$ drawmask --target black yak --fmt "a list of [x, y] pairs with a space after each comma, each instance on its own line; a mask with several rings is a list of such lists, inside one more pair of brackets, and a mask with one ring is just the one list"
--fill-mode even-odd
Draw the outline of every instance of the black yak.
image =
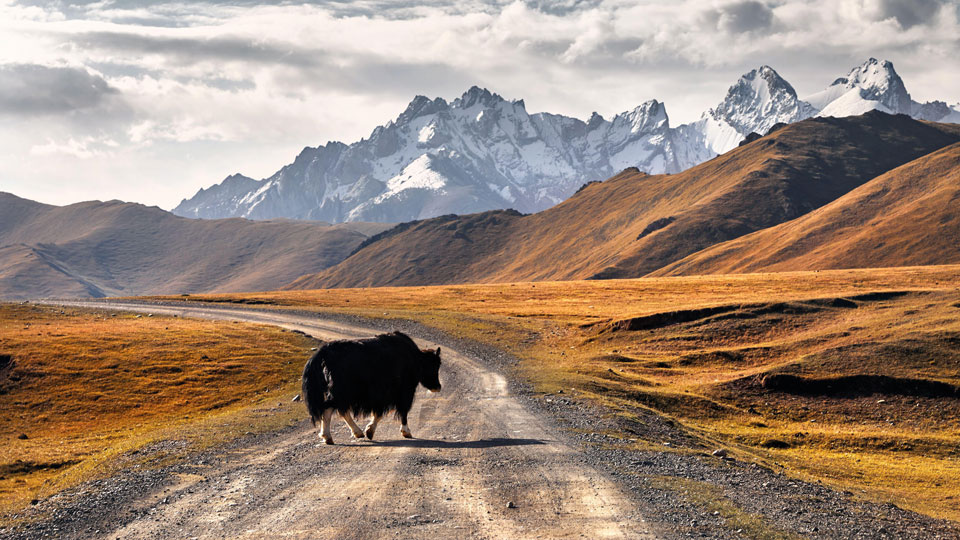
[[[367, 339], [333, 341], [321, 346], [305, 365], [302, 380], [302, 396], [315, 427], [320, 420], [321, 437], [326, 444], [333, 444], [330, 427], [333, 412], [337, 411], [349, 427], [355, 438], [360, 439], [365, 436], [372, 441], [378, 423], [383, 415], [393, 410], [401, 423], [401, 434], [408, 439], [412, 436], [406, 420], [412, 406], [417, 386], [421, 384], [433, 393], [441, 390], [438, 374], [441, 362], [439, 348], [422, 350], [405, 334], [397, 331]], [[354, 421], [353, 415], [372, 415], [370, 422], [363, 431]]]

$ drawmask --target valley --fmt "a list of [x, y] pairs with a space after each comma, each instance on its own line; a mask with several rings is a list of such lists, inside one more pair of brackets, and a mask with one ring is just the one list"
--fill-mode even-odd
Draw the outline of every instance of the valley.
[[[0, 235], [7, 258], [0, 268], [3, 295], [31, 302], [0, 305], [1, 399], [11, 402], [0, 490], [5, 515], [0, 538], [22, 538], [42, 530], [80, 539], [104, 530], [135, 537], [166, 537], [170, 526], [197, 533], [213, 522], [220, 536], [282, 536], [292, 518], [294, 536], [367, 537], [386, 526], [402, 537], [466, 530], [509, 537], [579, 535], [572, 523], [589, 521], [594, 533], [614, 537], [794, 538], [842, 528], [855, 538], [956, 535], [960, 401], [960, 294], [955, 211], [960, 127], [876, 111], [848, 118], [813, 118], [777, 127], [712, 160], [675, 174], [648, 175], [633, 167], [603, 182], [589, 182], [564, 202], [533, 215], [505, 209], [389, 224], [187, 219], [141, 205], [98, 201], [58, 207], [1, 195]], [[402, 328], [450, 350], [454, 396], [417, 410], [428, 435], [411, 445], [374, 445], [382, 484], [349, 482], [366, 455], [339, 449], [329, 465], [350, 497], [391, 501], [387, 521], [312, 484], [304, 493], [292, 487], [321, 457], [296, 395], [301, 363], [316, 339], [370, 335], [376, 329]], [[379, 523], [345, 528], [307, 512], [318, 499], [352, 523]], [[530, 504], [520, 512], [494, 511], [507, 493]], [[429, 479], [433, 492], [402, 487], [407, 473]], [[194, 503], [227, 496], [231, 502], [201, 510]], [[443, 452], [436, 467], [413, 449]], [[118, 504], [132, 511], [97, 514], [96, 507]], [[42, 296], [106, 299], [32, 301]], [[585, 497], [578, 502], [563, 497], [570, 488]], [[415, 503], [397, 507], [396, 493]], [[542, 517], [549, 507], [560, 521]], [[474, 417], [458, 424], [465, 409]]]
[[[625, 418], [643, 418], [649, 410], [677, 422], [706, 446], [721, 445], [740, 458], [784, 467], [791, 474], [932, 515], [957, 520], [955, 500], [960, 494], [957, 464], [957, 389], [960, 385], [956, 354], [960, 272], [956, 266], [924, 267], [591, 281], [275, 292], [258, 294], [191, 297], [190, 301], [221, 305], [253, 303], [270, 310], [292, 309], [356, 315], [385, 320], [414, 320], [450, 334], [495, 346], [521, 359], [511, 373], [531, 383], [544, 400], [563, 390]], [[662, 448], [663, 441], [644, 439], [641, 433], [618, 432], [614, 437], [635, 440], [636, 449]]]
[[318, 222], [299, 222], [284, 220], [257, 222], [241, 219], [215, 220], [193, 220], [177, 217], [159, 208], [118, 201], [91, 201], [65, 206], [46, 205], [0, 191], [0, 299], [30, 299], [56, 297], [95, 297], [143, 294], [259, 290], [277, 288], [307, 272], [338, 263], [369, 236], [389, 227], [384, 224], [355, 223], [335, 225]]
[[649, 540], [960, 540], [960, 12], [957, 1], [700, 0], [683, 2], [446, 0], [412, 1], [230, 2], [0, 1], [0, 390], [0, 540], [445, 540], [628, 539]]
[[[717, 291], [717, 278], [695, 286], [688, 278], [610, 282], [513, 284], [508, 291], [492, 286], [370, 290], [376, 297], [408, 309], [400, 315], [371, 300], [377, 312], [364, 315], [310, 299], [329, 291], [318, 291], [296, 298], [279, 295], [159, 299], [76, 303], [95, 310], [271, 324], [329, 339], [396, 327], [445, 346], [444, 393], [418, 400], [414, 441], [383, 433], [380, 443], [310, 444], [314, 431], [302, 420], [256, 433], [236, 434], [234, 441], [170, 458], [167, 445], [145, 449], [136, 467], [41, 502], [23, 515], [29, 520], [0, 529], [0, 538], [55, 532], [63, 538], [85, 538], [104, 531], [137, 538], [169, 537], [171, 530], [194, 536], [363, 538], [387, 530], [402, 538], [452, 534], [505, 537], [576, 537], [583, 533], [614, 538], [683, 538], [706, 535], [713, 538], [786, 538], [830, 536], [839, 529], [845, 538], [948, 538], [956, 534], [956, 524], [871, 501], [886, 498], [855, 483], [845, 486], [779, 465], [781, 448], [722, 438], [691, 422], [692, 414], [667, 414], [642, 404], [636, 384], [615, 383], [642, 368], [621, 358], [613, 360], [618, 376], [585, 343], [591, 341], [578, 307], [542, 301], [559, 287], [585, 302], [612, 300], [600, 314], [635, 313], [639, 296], [611, 295], [601, 287], [614, 283], [633, 294], [645, 291], [686, 296], [688, 309], [695, 291]], [[751, 313], [795, 314], [860, 309], [905, 295], [885, 287], [927, 287], [958, 272], [956, 267], [903, 269], [871, 278], [851, 272], [827, 273], [822, 282], [780, 275], [731, 283], [723, 298], [751, 301], [741, 309], [741, 321]], [[803, 283], [815, 292], [846, 295], [850, 300], [786, 300], [787, 309], [762, 299], [786, 290], [785, 283]], [[285, 418], [300, 405], [266, 397], [251, 410], [254, 416]], [[665, 325], [668, 343], [678, 321], [693, 322], [688, 310], [639, 316]], [[672, 399], [707, 413], [700, 392], [678, 392]], [[417, 300], [449, 307], [465, 297], [469, 312], [424, 310]], [[335, 291], [340, 306], [359, 301], [358, 291]], [[489, 316], [510, 308], [491, 294], [520, 307], [505, 318]], [[554, 354], [537, 359], [527, 353], [543, 346]], [[334, 437], [346, 442], [348, 430], [337, 422]], [[821, 451], [812, 446], [796, 449], [820, 459]], [[635, 337], [616, 342], [622, 348], [637, 344]], [[553, 324], [546, 313], [552, 313], [569, 324]], [[901, 463], [916, 464], [907, 448]], [[663, 387], [666, 399], [682, 387]], [[521, 382], [510, 383], [487, 365]], [[796, 298], [808, 297], [811, 290], [797, 290]], [[529, 379], [523, 374], [539, 361]], [[540, 304], [516, 302], [527, 297]], [[715, 318], [711, 324], [736, 318]]]

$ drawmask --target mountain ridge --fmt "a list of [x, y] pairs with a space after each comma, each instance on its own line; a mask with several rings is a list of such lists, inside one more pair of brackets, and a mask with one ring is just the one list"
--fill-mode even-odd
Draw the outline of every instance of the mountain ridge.
[[[889, 171], [826, 205], [791, 221], [707, 248], [653, 272], [652, 276], [743, 273], [913, 266], [960, 263], [960, 215], [954, 209], [960, 200], [960, 143], [955, 143]], [[931, 232], [923, 237], [914, 233], [917, 229]]]
[[298, 288], [424, 285], [481, 282], [624, 278], [641, 277], [708, 247], [795, 219], [838, 198], [886, 172], [960, 140], [960, 126], [925, 122], [877, 111], [848, 118], [812, 118], [777, 129], [770, 134], [684, 172], [671, 175], [648, 175], [632, 168], [605, 181], [587, 184], [567, 201], [530, 216], [501, 210], [461, 216], [447, 216], [404, 224], [370, 242], [342, 262], [317, 274], [301, 277], [289, 286]]
[[891, 63], [871, 58], [817, 94], [801, 100], [792, 86], [766, 64], [741, 76], [718, 105], [705, 112], [698, 121], [672, 127], [664, 103], [652, 99], [607, 120], [595, 112], [587, 121], [546, 112], [528, 114], [523, 100], [510, 100], [475, 85], [453, 101], [417, 95], [396, 118], [374, 129], [368, 137], [349, 145], [335, 141], [302, 150], [293, 162], [261, 181], [236, 174], [182, 202], [173, 210], [177, 215], [205, 218], [246, 217], [254, 220], [281, 217], [330, 221], [408, 221], [452, 213], [461, 214], [509, 207], [525, 213], [539, 212], [568, 198], [581, 184], [607, 178], [631, 166], [652, 174], [680, 172], [738, 146], [750, 133], [766, 133], [774, 124], [796, 122], [812, 116], [850, 116], [873, 110], [907, 114], [926, 120], [960, 122], [960, 113], [941, 102], [914, 103]]
[[81, 297], [220, 291], [263, 290], [279, 286], [304, 273], [334, 264], [345, 257], [368, 236], [384, 229], [384, 224], [330, 224], [281, 220], [258, 222], [237, 218], [222, 220], [192, 220], [176, 216], [159, 208], [118, 201], [88, 201], [61, 207], [46, 205], [0, 191], [0, 298], [19, 299], [56, 296]]

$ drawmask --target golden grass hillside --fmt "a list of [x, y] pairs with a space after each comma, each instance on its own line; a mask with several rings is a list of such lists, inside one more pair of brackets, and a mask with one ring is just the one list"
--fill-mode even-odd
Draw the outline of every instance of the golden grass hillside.
[[[0, 304], [0, 513], [16, 509], [78, 481], [108, 472], [111, 459], [157, 440], [171, 439], [202, 444], [257, 428], [248, 407], [268, 398], [275, 405], [280, 388], [285, 392], [283, 401], [287, 403], [315, 340], [273, 327], [186, 319], [27, 305]], [[303, 414], [277, 414], [272, 421], [284, 422]]]
[[[419, 320], [450, 333], [498, 346], [521, 359], [517, 373], [543, 392], [571, 391], [630, 418], [638, 409], [651, 409], [675, 420], [710, 444], [723, 445], [742, 458], [779, 464], [793, 474], [936, 516], [960, 521], [960, 266], [927, 267], [590, 281], [363, 289], [338, 289], [192, 297], [211, 302], [250, 302], [279, 309], [287, 307]], [[637, 442], [664, 449], [658, 440]]]
[[[527, 216], [507, 211], [444, 217], [404, 224], [377, 237], [344, 261], [319, 273], [298, 278], [290, 288], [317, 288], [641, 277], [704, 248], [797, 218], [832, 201], [881, 174], [960, 140], [960, 126], [916, 121], [908, 117], [877, 112], [850, 118], [815, 118], [792, 124], [707, 162], [677, 174], [650, 176], [631, 169], [603, 182], [587, 185], [578, 193], [553, 208]], [[923, 238], [937, 234], [935, 230], [916, 229], [910, 237]]]
[[657, 271], [652, 275], [678, 275], [806, 270], [852, 267], [858, 268], [960, 263], [960, 142], [906, 164], [878, 177], [827, 205], [792, 221], [705, 249]]

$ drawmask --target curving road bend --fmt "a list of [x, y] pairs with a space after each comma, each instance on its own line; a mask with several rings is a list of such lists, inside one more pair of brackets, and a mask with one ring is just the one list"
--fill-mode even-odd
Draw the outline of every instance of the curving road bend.
[[[103, 538], [232, 538], [319, 539], [424, 538], [531, 539], [535, 538], [646, 539], [655, 537], [628, 491], [619, 487], [603, 472], [590, 467], [577, 449], [559, 440], [541, 419], [509, 394], [505, 378], [465, 355], [443, 348], [442, 393], [431, 394], [420, 387], [410, 421], [415, 440], [400, 438], [398, 422], [386, 418], [377, 432], [377, 441], [353, 442], [348, 429], [337, 419], [333, 431], [336, 446], [321, 445], [308, 421], [295, 429], [231, 451], [199, 473], [181, 475], [175, 485], [135, 503], [151, 511], [118, 530], [104, 532]], [[324, 340], [372, 335], [374, 331], [302, 315], [201, 307], [85, 302], [69, 302], [72, 306], [271, 324], [303, 332]], [[417, 339], [424, 348], [434, 344]]]

